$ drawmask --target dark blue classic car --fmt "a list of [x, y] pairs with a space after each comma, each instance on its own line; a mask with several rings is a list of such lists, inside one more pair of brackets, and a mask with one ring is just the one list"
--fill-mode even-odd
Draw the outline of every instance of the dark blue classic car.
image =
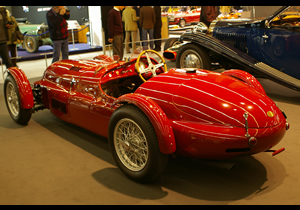
[[209, 70], [213, 69], [213, 63], [217, 63], [226, 69], [234, 69], [232, 68], [242, 69], [258, 76], [263, 76], [295, 90], [300, 91], [300, 6], [283, 6], [273, 14], [266, 18], [262, 19], [257, 19], [215, 20], [208, 29], [204, 23], [200, 23], [191, 30], [183, 34], [179, 39], [174, 38], [167, 40], [166, 45], [171, 47], [164, 51], [164, 58], [171, 60], [176, 60], [176, 68], [200, 68]]

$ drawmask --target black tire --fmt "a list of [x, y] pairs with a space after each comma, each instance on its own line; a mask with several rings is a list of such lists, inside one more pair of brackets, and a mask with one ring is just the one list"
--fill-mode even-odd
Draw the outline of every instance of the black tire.
[[171, 47], [174, 47], [172, 46], [182, 43], [177, 39], [179, 38], [169, 38], [165, 43], [164, 47], [164, 51]]
[[[149, 119], [140, 109], [133, 105], [123, 105], [116, 110], [115, 110], [111, 117], [109, 124], [109, 131], [108, 136], [109, 146], [113, 157], [117, 165], [125, 175], [136, 182], [145, 183], [151, 182], [159, 178], [165, 169], [168, 161], [168, 155], [161, 153], [155, 131]], [[124, 135], [125, 132], [128, 135]], [[124, 141], [120, 141], [121, 138]], [[134, 132], [130, 131], [134, 130]]]
[[[176, 60], [176, 68], [196, 68], [208, 70], [211, 70], [211, 61], [210, 57], [205, 49], [205, 48], [202, 47], [194, 44], [187, 44], [183, 46], [182, 46], [178, 53]], [[194, 64], [187, 64], [185, 60], [189, 57], [188, 56], [196, 58], [199, 62]]]
[[25, 109], [20, 106], [21, 102], [21, 100], [19, 92], [18, 87], [12, 75], [9, 74], [6, 78], [4, 84], [4, 95], [7, 108], [8, 111], [12, 119], [17, 123], [22, 125], [27, 124], [30, 119], [31, 119], [32, 111], [31, 109]]
[[39, 41], [37, 37], [35, 36], [31, 36], [25, 35], [23, 45], [24, 46], [26, 51], [29, 53], [36, 53], [38, 51], [39, 47]]

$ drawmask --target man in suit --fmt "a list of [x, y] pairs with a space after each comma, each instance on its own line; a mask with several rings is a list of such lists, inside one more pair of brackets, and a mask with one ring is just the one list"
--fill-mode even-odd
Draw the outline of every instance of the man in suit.
[[[150, 40], [152, 40], [154, 39], [153, 35], [154, 31], [155, 19], [155, 12], [153, 7], [149, 6], [143, 6], [140, 11], [140, 24], [142, 28], [143, 34], [143, 41], [148, 40], [147, 36], [149, 33]], [[147, 45], [148, 45], [147, 42], [143, 42], [143, 46], [144, 50], [148, 48]], [[154, 45], [154, 41], [150, 41], [150, 48], [153, 49]]]
[[136, 15], [136, 11], [131, 7], [133, 6], [127, 6], [125, 10], [123, 11], [122, 20], [124, 23], [125, 21], [125, 30], [126, 34], [125, 39], [125, 49], [127, 53], [131, 53], [129, 51], [129, 47], [130, 35], [133, 43], [132, 45], [133, 47], [133, 52], [136, 48], [137, 34], [138, 27], [137, 22], [139, 19]]
[[122, 21], [121, 12], [124, 8], [124, 6], [114, 6], [114, 8], [109, 11], [108, 16], [108, 34], [109, 38], [108, 40], [111, 44], [112, 42], [113, 51], [113, 55], [118, 55], [121, 61], [123, 59], [124, 51], [123, 41], [124, 42], [123, 30], [123, 26]]

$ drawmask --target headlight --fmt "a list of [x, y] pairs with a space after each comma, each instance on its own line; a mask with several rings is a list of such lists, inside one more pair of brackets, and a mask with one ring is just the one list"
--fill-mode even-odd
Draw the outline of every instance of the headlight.
[[215, 26], [218, 21], [217, 20], [213, 20], [210, 25], [209, 29], [208, 30], [208, 34], [212, 34], [214, 30]]
[[167, 16], [169, 17], [169, 21], [174, 21], [175, 17], [173, 16]]

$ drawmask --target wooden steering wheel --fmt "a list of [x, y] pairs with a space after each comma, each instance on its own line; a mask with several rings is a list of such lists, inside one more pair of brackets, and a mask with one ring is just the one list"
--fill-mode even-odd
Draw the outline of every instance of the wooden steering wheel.
[[[141, 79], [145, 82], [146, 82], [146, 79], [141, 75], [150, 72], [152, 73], [152, 77], [156, 76], [156, 70], [161, 67], [165, 67], [163, 69], [165, 73], [167, 70], [167, 66], [164, 59], [163, 58], [160, 54], [153, 50], [145, 50], [139, 55], [136, 61], [135, 67]], [[162, 62], [157, 64], [153, 64], [151, 60], [151, 59], [148, 54], [149, 52], [153, 53], [157, 55], [158, 55]], [[140, 66], [140, 61], [141, 57], [145, 54], [146, 55], [148, 66], [146, 69], [145, 66], [141, 65]]]

